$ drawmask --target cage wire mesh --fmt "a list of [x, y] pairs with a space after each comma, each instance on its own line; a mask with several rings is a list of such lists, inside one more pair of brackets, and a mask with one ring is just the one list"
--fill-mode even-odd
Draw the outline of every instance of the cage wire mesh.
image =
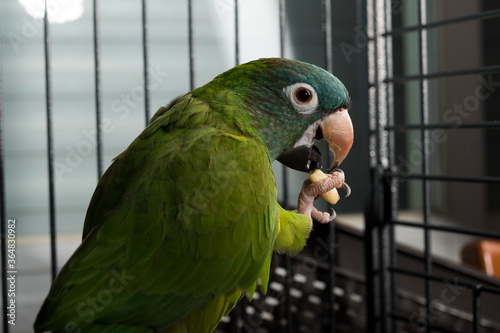
[[[337, 225], [316, 225], [304, 251], [295, 257], [274, 255], [267, 295], [257, 291], [251, 303], [243, 299], [221, 323], [215, 332], [500, 332], [497, 305], [500, 301], [500, 281], [478, 259], [483, 240], [500, 241], [499, 204], [500, 160], [496, 143], [500, 134], [498, 40], [500, 7], [495, 1], [477, 0], [464, 2], [409, 0], [308, 1], [258, 1], [230, 0], [166, 2], [147, 0], [133, 2], [57, 1], [36, 2], [8, 0], [0, 8], [2, 38], [0, 42], [0, 211], [2, 242], [2, 323], [4, 332], [30, 332], [34, 317], [57, 271], [77, 245], [86, 206], [97, 180], [115, 156], [123, 150], [147, 123], [153, 112], [172, 98], [203, 84], [219, 73], [239, 63], [259, 57], [284, 56], [318, 64], [337, 75], [350, 90], [354, 103], [351, 113], [356, 130], [355, 146], [343, 166], [354, 194], [338, 205]], [[304, 176], [274, 164], [281, 204], [292, 210]], [[11, 300], [15, 301], [16, 326], [12, 324]]]
[[[487, 27], [498, 26], [498, 5], [488, 1], [467, 2], [460, 6], [445, 1], [431, 2], [422, 0], [410, 2], [368, 1], [367, 28], [368, 32], [370, 115], [371, 176], [375, 200], [371, 201], [366, 223], [367, 242], [367, 282], [369, 319], [375, 332], [497, 332], [500, 328], [495, 307], [500, 299], [498, 279], [478, 276], [462, 267], [454, 269], [434, 256], [442, 245], [457, 246], [456, 255], [467, 256], [467, 243], [472, 242], [472, 249], [485, 238], [499, 240], [498, 203], [488, 205], [488, 198], [498, 190], [499, 174], [487, 165], [498, 163], [489, 155], [495, 150], [485, 138], [496, 135], [499, 125], [497, 98], [498, 92], [491, 88], [498, 76], [498, 59], [491, 58], [493, 38]], [[411, 233], [420, 238], [421, 250], [412, 264], [401, 258], [401, 249], [394, 241], [403, 233]], [[459, 57], [455, 52], [465, 45], [478, 51], [462, 53]], [[409, 297], [408, 292], [417, 291], [418, 297]]]

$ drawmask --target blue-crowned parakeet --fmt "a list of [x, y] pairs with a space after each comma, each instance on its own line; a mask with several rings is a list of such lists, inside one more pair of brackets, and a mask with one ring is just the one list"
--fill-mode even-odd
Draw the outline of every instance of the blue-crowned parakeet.
[[[203, 86], [175, 99], [156, 113], [147, 127], [113, 162], [99, 182], [89, 205], [83, 231], [83, 241], [56, 278], [35, 322], [35, 332], [169, 332], [212, 332], [224, 315], [228, 314], [244, 293], [251, 295], [259, 282], [264, 293], [267, 288], [272, 251], [294, 254], [303, 248], [312, 226], [312, 218], [328, 223], [333, 217], [312, 207], [314, 200], [324, 193], [345, 186], [343, 172], [335, 169], [346, 156], [353, 142], [352, 124], [348, 114], [350, 98], [345, 86], [335, 77], [321, 68], [302, 62], [271, 57], [242, 64], [222, 74]], [[314, 145], [314, 140], [324, 138], [334, 155], [333, 172], [317, 182], [305, 181], [295, 211], [286, 211], [277, 203], [277, 191], [272, 165], [275, 158], [294, 169], [309, 172], [322, 167], [321, 152]]]

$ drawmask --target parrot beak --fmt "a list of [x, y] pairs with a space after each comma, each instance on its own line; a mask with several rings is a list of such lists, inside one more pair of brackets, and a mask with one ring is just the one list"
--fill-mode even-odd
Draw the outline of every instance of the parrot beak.
[[333, 152], [334, 157], [333, 162], [329, 170], [331, 170], [338, 167], [348, 154], [353, 144], [353, 125], [347, 109], [342, 108], [325, 118], [319, 125], [320, 128], [323, 134], [323, 137], [328, 144], [329, 150]]
[[282, 154], [278, 157], [278, 161], [295, 170], [307, 172], [322, 168], [322, 158], [320, 150], [314, 144], [314, 139], [325, 139], [329, 146], [329, 150], [333, 152], [334, 158], [329, 171], [338, 167], [345, 158], [352, 147], [353, 139], [353, 125], [347, 109], [341, 108], [322, 119], [314, 123], [307, 128], [303, 135], [295, 144], [293, 149]]

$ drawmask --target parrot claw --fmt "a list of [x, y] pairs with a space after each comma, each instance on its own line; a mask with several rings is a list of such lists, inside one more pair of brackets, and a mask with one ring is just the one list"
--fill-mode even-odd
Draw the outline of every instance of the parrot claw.
[[337, 216], [336, 211], [332, 208], [331, 207], [331, 212], [330, 217], [328, 222], [332, 222]]
[[347, 183], [343, 182], [342, 183], [342, 187], [346, 192], [346, 194], [344, 198], [346, 198], [350, 196], [351, 194], [351, 189]]

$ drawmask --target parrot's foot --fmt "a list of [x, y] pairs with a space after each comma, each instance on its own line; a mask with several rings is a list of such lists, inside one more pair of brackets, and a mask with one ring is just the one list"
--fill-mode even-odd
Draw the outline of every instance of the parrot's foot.
[[349, 196], [350, 192], [350, 188], [345, 182], [345, 174], [340, 170], [336, 170], [331, 174], [327, 174], [323, 180], [313, 183], [309, 178], [304, 181], [302, 189], [299, 195], [298, 204], [298, 213], [311, 217], [311, 228], [312, 226], [312, 219], [314, 219], [321, 223], [328, 223], [334, 220], [336, 216], [335, 212], [332, 208], [331, 213], [318, 211], [313, 205], [314, 201], [323, 194], [335, 188], [344, 188]]

